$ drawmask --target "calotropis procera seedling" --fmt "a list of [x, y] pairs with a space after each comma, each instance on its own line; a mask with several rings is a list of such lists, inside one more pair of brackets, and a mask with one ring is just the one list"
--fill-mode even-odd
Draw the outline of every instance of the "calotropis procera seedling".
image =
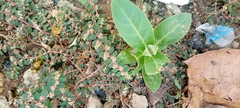
[[137, 62], [139, 66], [134, 70], [133, 70], [132, 74], [135, 74], [142, 70], [142, 74], [145, 81], [148, 87], [154, 92], [160, 87], [162, 80], [160, 70], [163, 64], [170, 61], [166, 55], [160, 52], [169, 45], [174, 43], [184, 37], [189, 30], [191, 23], [191, 13], [183, 13], [172, 16], [168, 18], [163, 21], [153, 29], [147, 17], [138, 7], [128, 0], [112, 0], [111, 6], [113, 19], [116, 26], [121, 36], [131, 48], [123, 51], [117, 56], [126, 64]]

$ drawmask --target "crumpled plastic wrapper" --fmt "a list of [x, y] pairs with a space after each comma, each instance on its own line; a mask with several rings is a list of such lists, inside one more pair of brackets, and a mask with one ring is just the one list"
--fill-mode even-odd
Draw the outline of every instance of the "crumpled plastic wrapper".
[[201, 33], [204, 33], [206, 37], [206, 41], [205, 44], [208, 45], [212, 43], [212, 42], [216, 43], [219, 47], [224, 47], [230, 44], [235, 38], [234, 30], [235, 29], [224, 26], [216, 25], [211, 25], [208, 23], [204, 23], [206, 24], [203, 24], [196, 28], [195, 30]]

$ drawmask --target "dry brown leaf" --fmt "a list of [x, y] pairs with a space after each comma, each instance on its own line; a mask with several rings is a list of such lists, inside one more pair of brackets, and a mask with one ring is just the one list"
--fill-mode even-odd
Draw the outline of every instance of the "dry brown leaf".
[[0, 72], [0, 93], [2, 93], [4, 89], [3, 87], [4, 81], [4, 77], [3, 73]]
[[42, 55], [40, 55], [39, 57], [38, 55], [37, 61], [32, 64], [33, 68], [33, 69], [38, 70], [40, 69], [42, 62]]
[[150, 103], [154, 106], [155, 106], [155, 105], [163, 96], [163, 94], [171, 87], [169, 87], [165, 84], [161, 84], [160, 88], [155, 92], [153, 93], [147, 86], [147, 92], [149, 97], [148, 98]]
[[52, 35], [54, 36], [58, 36], [59, 35], [61, 31], [60, 28], [56, 27], [52, 27]]
[[188, 86], [189, 98], [189, 103], [184, 102], [183, 107], [192, 108], [198, 108], [202, 107], [202, 103], [205, 102], [213, 104], [221, 105], [232, 108], [236, 108], [240, 106], [240, 68], [239, 69], [240, 63], [240, 50], [234, 49], [220, 49], [222, 50], [217, 50], [206, 52], [207, 53], [197, 55], [191, 58], [184, 62], [188, 65], [188, 72], [189, 82]]
[[104, 108], [113, 108], [117, 106], [118, 106], [119, 102], [117, 100], [113, 100], [113, 101], [106, 102], [104, 105]]
[[62, 52], [61, 51], [63, 50], [61, 49], [65, 49], [60, 45], [55, 45], [52, 47], [52, 51]]
[[82, 53], [81, 58], [86, 59], [90, 58], [89, 57], [88, 53], [90, 52], [87, 50], [86, 50]]
[[4, 83], [4, 74], [0, 72], [0, 87], [2, 87]]

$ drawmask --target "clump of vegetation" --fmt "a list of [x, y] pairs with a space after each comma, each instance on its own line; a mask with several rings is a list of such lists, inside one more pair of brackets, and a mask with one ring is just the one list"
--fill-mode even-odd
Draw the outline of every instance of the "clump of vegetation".
[[[76, 11], [69, 6], [61, 6], [55, 7], [50, 3], [48, 8], [41, 1], [37, 2], [32, 2], [32, 0], [13, 0], [11, 1], [0, 1], [1, 8], [0, 13], [1, 20], [8, 24], [6, 28], [12, 28], [8, 31], [13, 33], [2, 37], [0, 48], [0, 55], [10, 59], [10, 64], [8, 67], [4, 67], [7, 78], [11, 79], [22, 78], [24, 73], [28, 72], [39, 77], [35, 80], [31, 80], [29, 84], [24, 83], [18, 86], [19, 100], [16, 102], [23, 108], [27, 106], [34, 107], [68, 107], [73, 106], [78, 107], [82, 105], [84, 100], [82, 99], [87, 97], [87, 94], [99, 89], [103, 89], [109, 92], [122, 91], [124, 86], [129, 86], [122, 82], [128, 82], [131, 77], [128, 73], [130, 68], [122, 63], [116, 57], [124, 45], [120, 44], [121, 40], [119, 36], [115, 34], [110, 34], [110, 30], [106, 28], [108, 22], [104, 15], [99, 13], [101, 6], [97, 5], [97, 0], [90, 2], [86, 1], [81, 3], [84, 8], [80, 11]], [[79, 9], [76, 6], [75, 9]], [[15, 53], [17, 49], [18, 53]]]
[[[112, 0], [113, 15], [113, 19], [116, 26], [115, 28], [112, 21], [108, 21], [101, 12], [101, 1], [95, 0], [69, 0], [59, 5], [62, 0], [58, 0], [47, 2], [42, 2], [50, 0], [31, 1], [33, 0], [0, 0], [0, 65], [0, 72], [3, 72], [9, 81], [20, 80], [19, 84], [14, 89], [10, 88], [9, 91], [17, 90], [17, 100], [11, 103], [18, 107], [80, 107], [86, 104], [86, 98], [95, 91], [106, 91], [107, 96], [106, 101], [116, 98], [121, 100], [123, 106], [131, 94], [130, 89], [135, 93], [144, 95], [150, 92], [155, 91], [159, 88], [160, 84], [167, 85], [166, 92], [163, 96], [159, 97], [158, 103], [155, 107], [180, 107], [183, 93], [182, 89], [187, 85], [187, 79], [185, 74], [187, 66], [182, 62], [198, 53], [188, 45], [189, 39], [195, 31], [190, 31], [185, 38], [181, 39], [188, 31], [191, 20], [191, 14], [181, 14], [173, 16], [170, 11], [162, 10], [151, 1], [141, 0]], [[214, 18], [221, 14], [222, 10], [226, 11], [231, 17], [225, 16], [227, 23], [221, 21], [221, 23], [229, 24], [238, 23], [237, 19], [238, 13], [233, 11], [239, 8], [238, 4], [225, 5], [229, 8], [224, 8], [215, 15], [214, 7], [220, 7], [212, 3], [210, 13], [197, 15], [202, 12], [191, 3], [181, 8], [192, 6], [191, 9], [196, 8], [192, 14], [195, 20], [195, 23], [201, 21], [196, 16], [210, 22], [216, 23]], [[139, 38], [128, 38], [133, 36], [133, 30], [125, 26], [138, 28], [139, 36], [144, 39], [143, 42], [138, 42]], [[135, 91], [134, 84], [140, 87], [143, 91], [139, 92]], [[147, 17], [134, 4], [128, 1], [132, 1], [143, 10]], [[145, 83], [152, 91], [144, 86]], [[204, 13], [207, 8], [202, 8]], [[116, 2], [122, 4], [116, 6]], [[188, 9], [183, 12], [191, 12]], [[127, 17], [132, 20], [126, 21]], [[162, 6], [166, 5], [158, 2]], [[2, 31], [7, 31], [7, 33], [2, 33]], [[146, 26], [140, 26], [141, 23]], [[130, 9], [126, 6], [133, 7]], [[171, 29], [175, 27], [179, 29]], [[119, 33], [115, 29], [118, 28]], [[146, 32], [143, 30], [150, 30]], [[142, 35], [144, 33], [149, 35]], [[172, 17], [165, 19], [170, 16]]]
[[145, 14], [136, 6], [128, 0], [122, 0], [120, 1], [116, 0], [112, 0], [112, 6], [113, 18], [114, 22], [122, 37], [131, 48], [124, 51], [118, 56], [121, 60], [127, 64], [137, 62], [139, 66], [133, 71], [133, 75], [142, 70], [142, 74], [145, 81], [148, 86], [152, 91], [156, 92], [160, 86], [162, 79], [160, 71], [162, 66], [167, 62], [171, 62], [170, 61], [167, 56], [160, 51], [164, 49], [169, 45], [178, 41], [185, 36], [189, 29], [191, 24], [191, 14], [187, 13], [184, 13], [169, 17], [163, 21], [153, 29]]

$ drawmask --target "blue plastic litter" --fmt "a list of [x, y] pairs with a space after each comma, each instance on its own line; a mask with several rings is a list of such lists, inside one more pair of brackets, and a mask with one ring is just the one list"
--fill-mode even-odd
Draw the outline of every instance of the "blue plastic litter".
[[235, 37], [234, 30], [235, 29], [224, 26], [213, 25], [209, 25], [209, 23], [206, 23], [196, 28], [195, 30], [202, 33], [205, 33], [206, 39], [205, 45], [206, 44], [211, 44], [212, 42], [216, 43], [219, 47], [224, 47], [231, 43], [234, 39]]

